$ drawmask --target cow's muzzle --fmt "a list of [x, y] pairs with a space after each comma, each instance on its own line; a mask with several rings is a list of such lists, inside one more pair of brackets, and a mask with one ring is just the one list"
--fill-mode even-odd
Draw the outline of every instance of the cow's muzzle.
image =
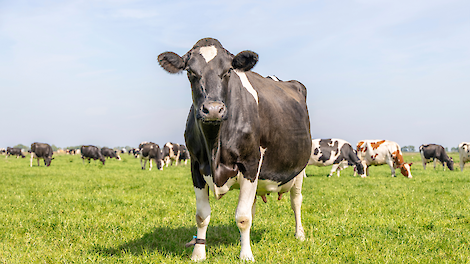
[[199, 110], [199, 113], [198, 117], [205, 123], [219, 123], [224, 120], [226, 119], [227, 115], [226, 116], [227, 110], [227, 109], [224, 103], [219, 101], [211, 101], [203, 103]]

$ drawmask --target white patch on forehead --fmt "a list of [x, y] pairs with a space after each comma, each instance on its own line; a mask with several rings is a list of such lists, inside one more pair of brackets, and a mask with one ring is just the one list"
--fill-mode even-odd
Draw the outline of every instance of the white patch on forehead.
[[245, 73], [245, 72], [234, 70], [234, 71], [239, 77], [241, 81], [243, 86], [254, 98], [257, 103], [258, 104], [259, 104], [258, 95], [256, 91], [252, 86], [247, 77]]
[[217, 48], [216, 50], [215, 46], [206, 46], [204, 47], [200, 47], [199, 52], [203, 57], [205, 59], [206, 63], [210, 62], [217, 54]]

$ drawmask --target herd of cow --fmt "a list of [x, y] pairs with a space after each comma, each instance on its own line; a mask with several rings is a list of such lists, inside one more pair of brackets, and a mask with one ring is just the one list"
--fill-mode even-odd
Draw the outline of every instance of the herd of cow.
[[[355, 150], [347, 141], [340, 139], [314, 139], [312, 142], [312, 152], [308, 164], [319, 166], [332, 166], [329, 176], [332, 176], [335, 170], [340, 177], [340, 171], [350, 165], [355, 166], [355, 174], [358, 173], [361, 177], [365, 177], [369, 175], [369, 166], [376, 165], [388, 164], [391, 170], [391, 175], [395, 177], [395, 171], [398, 167], [405, 177], [412, 178], [410, 167], [413, 163], [405, 163], [403, 157], [400, 147], [396, 142], [385, 140], [364, 140], [358, 142]], [[448, 156], [443, 146], [435, 144], [424, 144], [419, 147], [423, 168], [426, 169], [426, 164], [433, 161], [435, 169], [437, 161], [441, 162], [444, 168], [448, 167], [450, 170], [454, 170], [454, 163], [452, 158]], [[463, 171], [465, 163], [470, 161], [470, 142], [463, 142], [458, 146], [461, 172]]]
[[[154, 160], [159, 170], [163, 170], [164, 165], [168, 166], [173, 164], [178, 165], [178, 162], [184, 162], [186, 165], [189, 158], [189, 153], [185, 146], [178, 144], [169, 142], [164, 145], [163, 149], [160, 149], [159, 145], [152, 142], [142, 142], [137, 149], [135, 148], [128, 151], [129, 156], [131, 153], [135, 158], [139, 157], [142, 169], [145, 169], [147, 161], [150, 161], [149, 170], [152, 170], [152, 160]], [[105, 147], [101, 148], [91, 145], [84, 145], [77, 149], [67, 149], [66, 154], [80, 154], [83, 161], [99, 160], [104, 165], [107, 158], [114, 158], [121, 161], [118, 151], [116, 150]], [[36, 159], [39, 167], [39, 159], [43, 159], [46, 166], [50, 166], [53, 159], [53, 152], [52, 148], [49, 144], [36, 142], [31, 145], [31, 149], [27, 152], [31, 154], [30, 167], [32, 167], [33, 159]], [[1, 154], [6, 154], [6, 158], [9, 156], [13, 156], [25, 158], [25, 156], [21, 148], [13, 148], [9, 147], [6, 149], [0, 149]], [[142, 166], [142, 159], [144, 163]], [[123, 153], [124, 149], [120, 152]]]
[[[266, 194], [277, 193], [279, 200], [285, 192], [290, 192], [290, 200], [295, 219], [295, 237], [300, 240], [305, 240], [305, 233], [301, 222], [302, 186], [307, 163], [320, 166], [333, 165], [332, 173], [340, 170], [349, 164], [355, 166], [357, 172], [364, 178], [367, 174], [370, 165], [389, 164], [393, 177], [397, 168], [407, 177], [411, 178], [410, 164], [404, 162], [400, 148], [397, 143], [385, 140], [365, 140], [358, 143], [355, 150], [348, 142], [338, 139], [311, 140], [310, 121], [306, 102], [307, 90], [303, 84], [295, 80], [282, 81], [274, 77], [264, 77], [252, 71], [259, 58], [255, 52], [246, 50], [234, 55], [224, 48], [217, 39], [205, 38], [200, 40], [185, 54], [181, 56], [173, 52], [163, 52], [158, 57], [159, 65], [169, 73], [175, 74], [186, 71], [191, 88], [192, 103], [187, 120], [184, 136], [190, 159], [192, 180], [196, 198], [196, 219], [197, 233], [186, 246], [194, 246], [191, 258], [196, 261], [206, 259], [206, 232], [211, 218], [211, 207], [209, 203], [209, 189], [218, 200], [232, 189], [240, 189], [235, 216], [235, 220], [240, 232], [240, 260], [254, 260], [250, 243], [250, 231], [256, 208], [256, 197], [260, 196], [267, 203]], [[439, 145], [422, 145], [420, 149], [424, 167], [428, 159], [439, 160], [453, 170], [453, 162]], [[139, 145], [141, 160], [155, 160], [158, 168], [162, 169], [165, 158], [165, 146], [162, 152], [157, 144], [147, 142]], [[461, 167], [469, 157], [469, 143], [463, 143], [459, 146]], [[34, 155], [49, 158], [51, 151], [47, 149]], [[91, 147], [85, 151], [82, 146], [82, 152], [90, 151], [100, 155], [100, 151]], [[174, 148], [173, 154], [180, 152]]]

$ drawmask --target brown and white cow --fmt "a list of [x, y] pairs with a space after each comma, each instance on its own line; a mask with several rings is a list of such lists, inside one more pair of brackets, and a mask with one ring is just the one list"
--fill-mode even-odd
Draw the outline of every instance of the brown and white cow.
[[196, 198], [196, 212], [197, 236], [188, 244], [194, 244], [192, 260], [201, 260], [206, 258], [205, 245], [206, 232], [210, 219], [209, 188], [218, 200], [231, 189], [240, 188], [235, 218], [241, 237], [240, 242], [241, 246], [240, 255], [241, 260], [254, 260], [250, 243], [250, 231], [254, 215], [256, 194], [262, 197], [269, 193], [284, 193], [290, 191], [291, 205], [294, 212], [296, 225], [296, 237], [301, 239], [305, 238], [300, 215], [302, 199], [301, 189], [306, 166], [311, 152], [310, 124], [306, 102], [306, 87], [297, 81], [278, 81], [263, 77], [251, 70], [258, 61], [258, 55], [251, 51], [243, 51], [235, 55], [225, 50], [217, 39], [208, 38], [200, 40], [182, 57], [172, 52], [165, 52], [158, 56], [159, 63], [167, 72], [174, 73], [186, 71], [192, 90], [192, 104], [186, 125], [185, 136], [186, 145], [190, 153], [191, 171]]
[[466, 162], [470, 161], [470, 142], [463, 142], [459, 144], [458, 148], [459, 152], [460, 166], [461, 171], [463, 171], [464, 167]]
[[385, 140], [363, 140], [358, 142], [356, 148], [358, 157], [363, 161], [364, 168], [368, 177], [369, 175], [369, 166], [373, 165], [377, 165], [388, 164], [391, 170], [391, 176], [396, 177], [395, 173], [395, 169], [399, 168], [401, 172], [405, 177], [412, 178], [410, 167], [413, 163], [405, 163], [403, 157], [400, 147], [396, 142]]

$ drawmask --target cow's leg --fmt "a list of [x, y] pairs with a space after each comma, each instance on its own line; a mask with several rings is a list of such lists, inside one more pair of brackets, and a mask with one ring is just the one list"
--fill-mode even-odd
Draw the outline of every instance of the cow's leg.
[[143, 165], [142, 164], [142, 158], [140, 159], [141, 169], [144, 170], [145, 169]]
[[38, 166], [39, 168], [39, 156], [37, 159]]
[[152, 159], [149, 159], [149, 171], [151, 171], [152, 167]]
[[293, 186], [292, 187], [290, 191], [291, 205], [292, 210], [294, 211], [296, 227], [295, 228], [295, 237], [301, 241], [305, 240], [305, 236], [303, 228], [301, 221], [301, 209], [302, 199], [303, 199], [301, 191], [302, 187], [303, 179], [305, 175], [305, 168], [300, 174], [295, 177]]
[[460, 168], [461, 170], [459, 171], [463, 171], [464, 167], [464, 164], [463, 159], [464, 158], [460, 157]]
[[434, 165], [434, 169], [436, 169], [436, 166], [437, 160], [435, 157], [433, 160]]
[[393, 161], [390, 159], [391, 160], [387, 160], [386, 162], [389, 166], [391, 170], [391, 175], [392, 177], [396, 177], [395, 170], [396, 168]]
[[422, 159], [422, 162], [424, 170], [426, 170], [426, 161], [423, 157]]
[[333, 163], [332, 168], [328, 176], [329, 177], [331, 177], [332, 176], [334, 172], [338, 170], [339, 164], [334, 164]]
[[[197, 234], [196, 238], [196, 243], [194, 247], [191, 259], [195, 261], [203, 260], [206, 258], [205, 245], [206, 233], [208, 225], [209, 225], [210, 219], [211, 210], [209, 202], [209, 194], [208, 187], [206, 184], [205, 188], [201, 189], [194, 187], [196, 198], [196, 205], [197, 207], [196, 212]], [[204, 243], [198, 243], [198, 239], [200, 241], [204, 241]]]
[[258, 176], [252, 183], [249, 179], [245, 179], [242, 174], [239, 181], [240, 185], [240, 192], [238, 204], [235, 217], [236, 222], [239, 229], [241, 237], [240, 241], [241, 245], [240, 259], [244, 260], [255, 261], [251, 250], [250, 239], [250, 233], [252, 221], [252, 210], [256, 193], [257, 186], [258, 180]]
[[32, 167], [32, 162], [34, 158], [33, 155], [33, 153], [31, 153], [30, 163], [30, 167]]

